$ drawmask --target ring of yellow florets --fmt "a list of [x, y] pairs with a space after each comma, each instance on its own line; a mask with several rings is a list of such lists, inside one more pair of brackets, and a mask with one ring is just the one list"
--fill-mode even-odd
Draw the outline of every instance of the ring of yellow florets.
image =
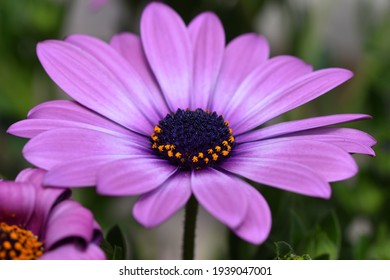
[[154, 127], [154, 131], [151, 135], [152, 148], [156, 154], [182, 169], [199, 169], [213, 166], [230, 155], [235, 141], [232, 131], [227, 121], [216, 113], [199, 109], [192, 111], [179, 109], [175, 112], [169, 114]]
[[33, 234], [30, 230], [27, 230], [15, 225], [9, 225], [3, 222], [0, 225], [0, 260], [29, 260], [38, 259], [43, 253], [43, 244], [39, 241], [37, 236]]

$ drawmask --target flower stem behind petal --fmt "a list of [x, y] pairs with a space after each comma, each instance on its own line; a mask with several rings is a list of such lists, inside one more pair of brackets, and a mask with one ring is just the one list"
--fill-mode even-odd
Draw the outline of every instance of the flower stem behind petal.
[[192, 196], [187, 203], [185, 209], [184, 231], [183, 235], [182, 260], [194, 260], [195, 236], [196, 222], [198, 206], [198, 203], [194, 196]]

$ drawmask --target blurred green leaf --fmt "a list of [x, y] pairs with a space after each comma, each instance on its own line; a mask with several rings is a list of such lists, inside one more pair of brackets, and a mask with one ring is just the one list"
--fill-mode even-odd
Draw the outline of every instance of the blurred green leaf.
[[106, 242], [111, 245], [111, 250], [108, 251], [112, 254], [107, 257], [113, 260], [120, 260], [127, 259], [128, 256], [125, 255], [126, 249], [127, 247], [126, 240], [124, 237], [123, 231], [121, 229], [118, 225], [116, 225], [112, 228], [111, 228], [107, 234], [106, 238]]
[[274, 243], [276, 252], [276, 256], [275, 259], [278, 260], [311, 260], [311, 259], [310, 255], [306, 254], [301, 255], [296, 255], [291, 245], [284, 241], [279, 241]]
[[341, 236], [340, 225], [338, 221], [337, 216], [332, 211], [319, 223], [314, 231], [307, 240], [307, 252], [315, 259], [326, 256], [330, 259], [337, 259], [339, 255], [340, 248], [341, 242]]

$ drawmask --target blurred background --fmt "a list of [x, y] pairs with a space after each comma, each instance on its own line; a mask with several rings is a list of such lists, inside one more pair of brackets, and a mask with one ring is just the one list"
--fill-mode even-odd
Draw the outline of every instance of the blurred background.
[[[287, 120], [339, 113], [365, 113], [373, 116], [373, 120], [356, 123], [349, 126], [371, 133], [379, 143], [374, 147], [377, 157], [355, 156], [360, 167], [360, 174], [349, 180], [332, 184], [333, 194], [330, 200], [305, 197], [266, 187], [260, 187], [272, 210], [273, 226], [269, 239], [262, 246], [253, 246], [237, 238], [224, 226], [201, 209], [198, 218], [196, 246], [196, 259], [264, 259], [287, 258], [342, 259], [390, 259], [390, 55], [390, 0], [200, 0], [194, 1], [168, 0], [164, 1], [178, 11], [187, 23], [197, 14], [206, 10], [214, 11], [223, 23], [228, 41], [242, 33], [255, 32], [265, 35], [270, 43], [272, 55], [289, 54], [294, 55], [313, 65], [315, 69], [334, 67], [348, 68], [355, 73], [354, 78], [326, 95], [282, 116], [281, 120]], [[35, 53], [36, 43], [46, 39], [62, 39], [67, 35], [75, 33], [89, 34], [107, 41], [114, 34], [121, 31], [139, 32], [139, 20], [142, 9], [150, 1], [128, 0], [89, 1], [85, 0], [0, 0], [0, 175], [6, 179], [14, 179], [18, 172], [29, 165], [23, 158], [21, 151], [27, 141], [4, 133], [12, 123], [25, 118], [30, 108], [44, 101], [66, 97], [48, 77], [40, 65]], [[98, 196], [93, 188], [74, 190], [74, 197], [92, 210], [101, 224], [109, 242], [108, 250], [118, 258], [145, 259], [180, 259], [183, 211], [156, 229], [144, 229], [132, 218], [131, 211], [135, 198], [113, 198]]]

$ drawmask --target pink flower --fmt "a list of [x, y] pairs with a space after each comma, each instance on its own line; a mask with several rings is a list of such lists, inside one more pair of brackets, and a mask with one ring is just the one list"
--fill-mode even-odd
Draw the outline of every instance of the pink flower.
[[29, 112], [27, 119], [10, 126], [9, 133], [31, 139], [24, 148], [24, 156], [32, 163], [48, 171], [43, 182], [50, 185], [77, 187], [95, 185], [99, 194], [119, 196], [142, 195], [134, 206], [133, 215], [145, 227], [154, 227], [163, 222], [185, 205], [191, 195], [208, 211], [243, 239], [258, 244], [267, 239], [271, 226], [271, 212], [263, 196], [243, 178], [281, 189], [313, 197], [329, 198], [331, 194], [330, 182], [347, 179], [355, 175], [358, 169], [350, 153], [374, 155], [373, 146], [376, 142], [370, 135], [355, 129], [334, 127], [333, 125], [370, 118], [361, 114], [344, 114], [311, 118], [266, 126], [267, 121], [308, 102], [327, 92], [352, 77], [351, 71], [335, 68], [313, 71], [311, 66], [292, 56], [279, 56], [269, 59], [269, 47], [265, 38], [255, 34], [245, 34], [236, 38], [225, 47], [225, 35], [220, 21], [212, 12], [201, 13], [187, 27], [174, 10], [163, 4], [153, 3], [145, 8], [141, 20], [141, 37], [126, 32], [114, 36], [109, 44], [85, 35], [71, 35], [64, 41], [51, 40], [40, 43], [37, 49], [39, 59], [49, 75], [74, 101], [51, 101], [38, 105]]
[[101, 259], [106, 259], [98, 244], [101, 238], [101, 231], [91, 212], [75, 201], [68, 199], [70, 194], [69, 190], [61, 188], [42, 188], [42, 181], [45, 171], [37, 169], [25, 169], [18, 176], [15, 181], [0, 181], [0, 259]]

